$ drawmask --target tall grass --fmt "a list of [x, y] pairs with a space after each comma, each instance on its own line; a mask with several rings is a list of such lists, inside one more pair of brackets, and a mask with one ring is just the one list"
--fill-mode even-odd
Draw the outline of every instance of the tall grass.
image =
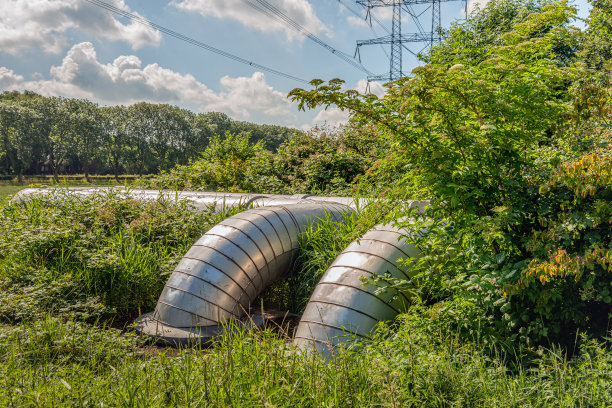
[[300, 252], [293, 269], [289, 276], [271, 286], [260, 296], [260, 300], [267, 306], [289, 311], [294, 313], [301, 314], [316, 285], [329, 266], [342, 250], [353, 240], [353, 236], [357, 229], [359, 217], [358, 213], [346, 212], [342, 222], [337, 221], [329, 214], [308, 225], [299, 239]]
[[227, 330], [214, 349], [206, 350], [157, 351], [138, 347], [135, 339], [113, 332], [49, 318], [37, 323], [27, 323], [2, 331], [0, 338], [0, 405], [5, 406], [84, 406], [155, 407], [170, 406], [233, 407], [606, 407], [612, 405], [612, 355], [602, 345], [587, 342], [581, 345], [579, 356], [570, 362], [557, 350], [545, 350], [538, 362], [512, 373], [501, 362], [481, 353], [477, 344], [463, 344], [451, 335], [443, 333], [434, 334], [422, 324], [428, 320], [414, 316], [402, 320], [396, 328], [383, 327], [358, 354], [342, 350], [332, 362], [325, 362], [315, 354], [295, 352], [275, 331], [268, 329], [246, 332], [237, 328]]
[[[167, 278], [174, 266], [196, 239], [208, 229], [229, 215], [228, 211], [217, 212], [212, 208], [206, 211], [196, 211], [186, 202], [176, 202], [162, 199], [148, 203], [126, 199], [113, 192], [104, 192], [88, 197], [57, 196], [32, 198], [28, 202], [4, 205], [0, 209], [0, 270], [0, 319], [8, 322], [34, 316], [42, 312], [56, 312], [79, 303], [92, 306], [82, 311], [86, 315], [98, 310], [98, 317], [105, 315], [121, 318], [132, 317], [141, 311], [153, 308]], [[57, 288], [63, 288], [60, 297]]]

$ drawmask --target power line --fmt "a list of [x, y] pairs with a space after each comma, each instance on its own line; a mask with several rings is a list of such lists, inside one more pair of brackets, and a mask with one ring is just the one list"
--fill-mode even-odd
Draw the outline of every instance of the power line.
[[91, 4], [100, 7], [117, 14], [144, 25], [155, 29], [163, 33], [193, 45], [208, 51], [222, 56], [240, 63], [248, 65], [260, 70], [305, 84], [309, 84], [309, 81], [291, 75], [248, 60], [220, 49], [194, 39], [181, 34], [152, 22], [144, 18], [120, 9], [105, 2], [100, 0], [84, 0]]
[[[353, 14], [359, 18], [365, 17], [358, 12], [351, 8], [341, 0], [337, 0], [339, 4], [340, 4], [348, 10]], [[368, 26], [375, 36], [375, 38], [379, 36], [374, 29], [371, 24], [368, 24]], [[379, 46], [387, 58], [390, 58], [390, 56], [382, 45]], [[356, 50], [356, 56], [358, 53], [356, 48]], [[383, 25], [383, 29], [387, 29], [384, 27]]]
[[[356, 3], [366, 7], [367, 11], [366, 16], [373, 17], [373, 9], [380, 7], [392, 7], [393, 16], [392, 21], [392, 29], [389, 35], [368, 40], [357, 41], [357, 49], [365, 45], [373, 45], [390, 44], [391, 48], [391, 56], [389, 59], [389, 70], [388, 74], [368, 77], [368, 81], [377, 80], [384, 80], [393, 81], [404, 76], [402, 65], [402, 50], [406, 50], [417, 56], [415, 52], [407, 48], [404, 44], [409, 42], [424, 43], [429, 43], [419, 53], [423, 51], [427, 46], [433, 46], [435, 41], [439, 41], [440, 37], [441, 17], [441, 2], [458, 1], [456, 0], [356, 0]], [[418, 33], [406, 34], [402, 32], [402, 10], [410, 15], [418, 29]], [[431, 31], [425, 32], [419, 19], [427, 10], [431, 10]], [[412, 8], [413, 5], [420, 5], [423, 4], [428, 4], [428, 8], [417, 15]]]
[[247, 4], [255, 9], [301, 33], [309, 39], [326, 49], [341, 59], [358, 69], [371, 76], [371, 72], [360, 63], [347, 54], [331, 46], [299, 24], [284, 13], [284, 12], [273, 5], [266, 0], [242, 0]]

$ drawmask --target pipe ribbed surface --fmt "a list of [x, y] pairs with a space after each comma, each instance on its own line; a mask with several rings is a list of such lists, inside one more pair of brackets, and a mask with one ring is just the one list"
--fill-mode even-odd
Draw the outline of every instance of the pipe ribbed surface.
[[298, 240], [308, 224], [317, 222], [328, 214], [338, 221], [351, 210], [346, 205], [305, 200], [297, 204], [282, 205], [268, 202], [266, 206], [245, 211], [223, 221], [204, 234], [191, 248], [179, 263], [166, 284], [154, 312], [141, 327], [140, 332], [169, 338], [169, 333], [176, 337], [214, 337], [220, 324], [231, 319], [238, 319], [244, 316], [250, 305], [266, 287], [289, 272], [298, 254]]
[[408, 243], [403, 236], [406, 232], [388, 225], [378, 225], [363, 236], [349, 245], [334, 261], [318, 283], [306, 307], [295, 334], [294, 344], [303, 349], [315, 349], [325, 356], [330, 357], [335, 346], [350, 339], [367, 337], [378, 322], [392, 319], [406, 309], [410, 299], [401, 293], [394, 301], [395, 291], [386, 290], [379, 294], [375, 294], [377, 287], [364, 281], [376, 274], [383, 275], [387, 273], [396, 278], [408, 278], [410, 274], [400, 266], [399, 259], [416, 258], [420, 257], [420, 251], [413, 245]]

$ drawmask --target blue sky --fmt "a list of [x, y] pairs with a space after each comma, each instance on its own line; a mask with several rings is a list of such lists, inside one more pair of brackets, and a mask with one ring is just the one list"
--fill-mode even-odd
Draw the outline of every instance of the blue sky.
[[[305, 128], [318, 123], [334, 124], [345, 120], [345, 114], [337, 110], [300, 112], [285, 97], [290, 90], [303, 84], [229, 60], [110, 13], [83, 0], [3, 0], [0, 22], [0, 90], [29, 89], [48, 95], [88, 98], [104, 105], [130, 104], [141, 100], [178, 105], [198, 112], [221, 111], [235, 119]], [[348, 87], [364, 91], [365, 74], [289, 27], [249, 6], [249, 0], [103, 0], [108, 3], [190, 37], [246, 59], [306, 80], [342, 78]], [[293, 20], [334, 48], [352, 55], [357, 41], [387, 34], [374, 20], [372, 29], [352, 12], [365, 13], [353, 0], [267, 0]], [[388, 72], [388, 47], [370, 46], [361, 51], [363, 65], [374, 74]], [[463, 18], [463, 1], [442, 3], [443, 26], [447, 26], [454, 20]], [[390, 31], [390, 9], [380, 9], [375, 13], [378, 20]], [[416, 59], [404, 51], [404, 71], [408, 72], [417, 65]], [[425, 23], [432, 17], [426, 6], [413, 6]], [[418, 31], [409, 16], [404, 15], [403, 33]], [[589, 14], [587, 0], [576, 0], [581, 16]], [[382, 87], [374, 85], [371, 90], [381, 93]], [[423, 44], [414, 44], [416, 52]], [[470, 0], [469, 7], [473, 7], [476, 0]]]

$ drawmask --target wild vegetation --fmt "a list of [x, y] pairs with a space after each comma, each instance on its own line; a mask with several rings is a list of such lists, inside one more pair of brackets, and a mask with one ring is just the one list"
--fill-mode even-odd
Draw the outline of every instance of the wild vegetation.
[[351, 195], [355, 190], [356, 183], [385, 151], [387, 146], [372, 127], [359, 128], [344, 127], [342, 128], [316, 128], [305, 134], [297, 134], [281, 144], [275, 153], [268, 151], [261, 142], [252, 143], [247, 133], [236, 134], [228, 133], [224, 136], [215, 136], [199, 158], [188, 165], [177, 167], [145, 181], [141, 184], [149, 188], [271, 193], [282, 194], [324, 194]]
[[239, 134], [246, 131], [254, 141], [261, 141], [265, 149], [274, 150], [296, 130], [283, 127], [233, 121], [227, 115], [215, 112], [199, 114], [173, 106], [160, 104], [138, 103], [131, 106], [100, 107], [96, 104], [86, 100], [45, 97], [27, 91], [23, 93], [15, 92], [6, 92], [0, 95], [0, 175], [15, 175], [20, 181], [24, 175], [52, 174], [57, 182], [61, 174], [83, 174], [89, 182], [89, 174], [113, 174], [117, 180], [121, 174], [152, 174], [184, 164], [197, 157], [215, 135], [223, 135], [227, 132]]
[[[370, 340], [339, 350], [336, 359], [325, 363], [317, 355], [295, 353], [287, 344], [284, 329], [270, 328], [246, 332], [230, 327], [213, 349], [161, 350], [142, 344], [144, 340], [112, 328], [153, 306], [168, 273], [199, 234], [230, 213], [196, 212], [187, 204], [162, 201], [144, 204], [109, 195], [80, 200], [39, 198], [26, 203], [3, 204], [0, 213], [0, 364], [0, 399], [4, 405], [137, 406], [270, 406], [605, 407], [612, 405], [610, 318], [612, 311], [611, 237], [612, 209], [612, 75], [612, 5], [609, 0], [596, 0], [585, 30], [572, 27], [576, 11], [564, 1], [526, 0], [494, 0], [466, 21], [453, 24], [410, 77], [391, 83], [384, 98], [343, 90], [341, 80], [313, 81], [312, 89], [296, 89], [290, 94], [303, 108], [334, 105], [351, 111], [353, 123], [347, 128], [295, 136], [272, 153], [243, 133], [230, 132], [213, 138], [199, 157], [142, 183], [157, 187], [243, 191], [358, 194], [382, 197], [340, 226], [328, 221], [308, 231], [301, 245], [300, 266], [292, 275], [264, 293], [261, 301], [299, 313], [316, 282], [343, 247], [377, 222], [413, 218], [403, 224], [425, 256], [408, 265], [414, 277], [388, 283], [411, 294], [415, 304], [395, 321], [381, 324]], [[422, 216], [403, 206], [406, 199], [426, 199], [433, 203]]]

